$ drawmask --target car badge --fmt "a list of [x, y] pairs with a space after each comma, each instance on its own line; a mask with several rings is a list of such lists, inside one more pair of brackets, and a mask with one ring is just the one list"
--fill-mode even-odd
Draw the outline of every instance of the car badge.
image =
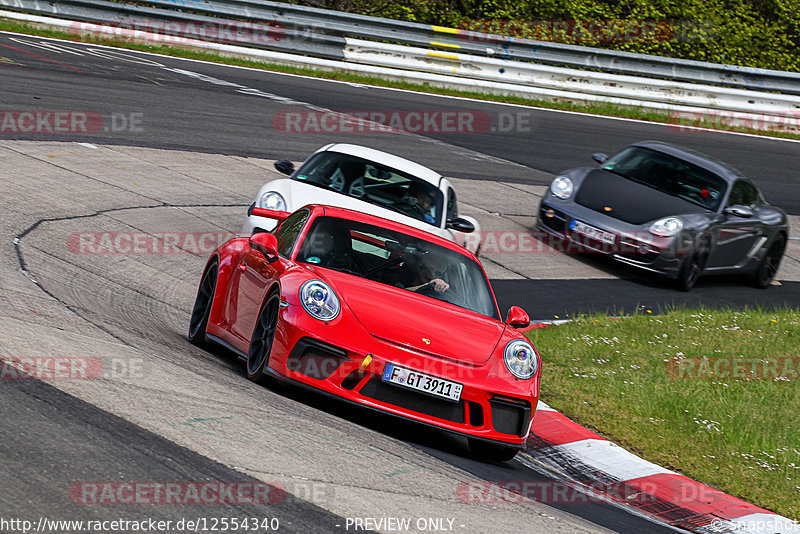
[[603, 208], [605, 212], [609, 212], [613, 211], [613, 208], [609, 206], [606, 206]]
[[431, 340], [426, 338], [422, 338], [422, 342], [426, 344], [426, 345], [430, 345], [431, 341]]

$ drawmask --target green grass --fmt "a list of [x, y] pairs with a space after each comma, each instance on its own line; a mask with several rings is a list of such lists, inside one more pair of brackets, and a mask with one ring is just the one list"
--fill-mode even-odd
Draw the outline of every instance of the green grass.
[[[617, 320], [602, 316], [582, 316], [569, 324], [530, 331], [529, 335], [543, 357], [542, 399], [569, 417], [651, 461], [790, 518], [800, 519], [800, 311], [737, 311], [675, 310], [662, 315], [643, 314]], [[769, 374], [769, 379], [713, 379], [705, 366], [702, 378], [696, 378], [700, 360], [686, 373], [677, 369], [688, 369], [687, 359], [708, 357], [713, 369], [714, 358], [792, 358], [793, 367]]]
[[[523, 105], [551, 109], [570, 111], [664, 123], [681, 124], [681, 118], [671, 116], [665, 111], [603, 103], [578, 103], [566, 100], [553, 100], [532, 99], [508, 95], [499, 95], [437, 87], [428, 84], [384, 79], [372, 76], [275, 64], [236, 57], [230, 57], [194, 49], [162, 45], [151, 45], [118, 38], [83, 35], [42, 27], [38, 25], [0, 19], [0, 30], [81, 42], [86, 42], [183, 58], [255, 68], [263, 70], [301, 75], [368, 85], [387, 87], [488, 101]], [[727, 127], [711, 117], [698, 122], [692, 121], [691, 126], [794, 139], [800, 139], [800, 133], [767, 131], [741, 127]]]

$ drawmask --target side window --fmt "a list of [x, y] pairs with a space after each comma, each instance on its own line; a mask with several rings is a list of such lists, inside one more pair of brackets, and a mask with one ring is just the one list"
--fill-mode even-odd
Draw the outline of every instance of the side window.
[[758, 193], [754, 186], [744, 181], [737, 181], [732, 188], [728, 202], [728, 206], [737, 205], [741, 205], [749, 207], [755, 207], [758, 199]]
[[456, 194], [452, 187], [449, 187], [448, 190], [447, 207], [446, 212], [446, 220], [449, 220], [458, 216]]
[[274, 230], [274, 234], [277, 238], [278, 248], [277, 248], [279, 255], [288, 258], [295, 243], [304, 225], [310, 214], [309, 210], [300, 210], [281, 222], [279, 226]]

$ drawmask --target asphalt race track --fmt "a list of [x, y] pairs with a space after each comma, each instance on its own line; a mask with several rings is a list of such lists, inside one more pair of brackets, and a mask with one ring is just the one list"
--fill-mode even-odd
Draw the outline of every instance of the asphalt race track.
[[[255, 189], [272, 176], [271, 159], [299, 159], [331, 140], [364, 144], [408, 156], [460, 180], [466, 205], [488, 229], [493, 224], [529, 228], [536, 193], [559, 170], [587, 161], [590, 151], [613, 152], [633, 140], [653, 138], [687, 145], [727, 160], [758, 181], [770, 201], [800, 215], [800, 191], [792, 176], [798, 144], [741, 136], [681, 132], [662, 126], [448, 99], [205, 64], [0, 33], [0, 110], [85, 111], [104, 117], [97, 133], [0, 132], [0, 172], [3, 240], [0, 261], [0, 356], [80, 358], [101, 362], [103, 372], [93, 380], [0, 380], [4, 417], [0, 432], [6, 461], [0, 471], [0, 495], [7, 504], [3, 517], [66, 519], [273, 517], [280, 520], [281, 532], [347, 532], [348, 519], [399, 517], [453, 519], [455, 532], [667, 532], [673, 530], [606, 503], [465, 502], [456, 495], [459, 483], [510, 480], [550, 483], [555, 481], [517, 461], [500, 466], [470, 460], [462, 440], [353, 410], [292, 388], [268, 389], [249, 383], [239, 362], [223, 351], [196, 349], [184, 339], [192, 302], [207, 253], [105, 254], [80, 249], [77, 235], [126, 232], [152, 236], [168, 231], [224, 235], [236, 232]], [[643, 306], [655, 311], [684, 302], [711, 305], [797, 305], [798, 290], [792, 265], [786, 282], [759, 293], [728, 280], [707, 282], [686, 296], [596, 262], [546, 255], [533, 258], [489, 256], [486, 263], [502, 305], [522, 302], [536, 318], [588, 310], [631, 311]], [[488, 115], [496, 131], [416, 134], [284, 133], [275, 127], [282, 113], [325, 109], [344, 111], [468, 111]], [[274, 504], [85, 504], [72, 491], [92, 483], [237, 482], [287, 490]], [[550, 276], [532, 279], [538, 263], [549, 265]], [[512, 209], [502, 186], [520, 191]], [[512, 117], [518, 126], [504, 132]]]

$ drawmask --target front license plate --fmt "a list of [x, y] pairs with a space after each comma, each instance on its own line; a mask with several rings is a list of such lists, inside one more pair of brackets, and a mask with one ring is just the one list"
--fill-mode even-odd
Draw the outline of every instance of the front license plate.
[[604, 231], [592, 226], [573, 219], [570, 225], [570, 229], [578, 233], [599, 241], [601, 241], [607, 244], [614, 244], [617, 236], [613, 233]]
[[460, 398], [463, 388], [462, 384], [429, 375], [398, 366], [387, 362], [382, 378], [383, 381], [407, 388], [412, 389], [457, 402]]

